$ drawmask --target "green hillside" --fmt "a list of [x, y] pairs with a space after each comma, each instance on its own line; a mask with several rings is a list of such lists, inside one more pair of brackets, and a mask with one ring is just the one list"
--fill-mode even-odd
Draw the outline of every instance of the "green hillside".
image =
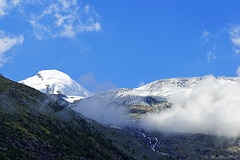
[[68, 108], [60, 105], [56, 102], [52, 100], [46, 95], [38, 91], [26, 86], [9, 80], [0, 76], [0, 159], [94, 159], [98, 160], [105, 159], [132, 159], [114, 146], [111, 141], [106, 140], [103, 134], [98, 131], [88, 122], [75, 112]]

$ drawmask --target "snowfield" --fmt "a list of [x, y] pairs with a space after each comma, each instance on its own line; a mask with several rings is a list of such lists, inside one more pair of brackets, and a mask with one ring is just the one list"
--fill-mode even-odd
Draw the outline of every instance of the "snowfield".
[[110, 104], [114, 103], [114, 104], [126, 106], [137, 105], [149, 106], [149, 103], [145, 102], [147, 97], [151, 97], [158, 101], [167, 101], [171, 102], [174, 95], [174, 97], [179, 94], [187, 96], [192, 92], [194, 88], [197, 84], [201, 83], [207, 79], [212, 78], [215, 83], [220, 84], [233, 84], [240, 83], [240, 77], [220, 77], [206, 76], [204, 77], [181, 78], [175, 78], [158, 80], [147, 84], [138, 88], [133, 89], [123, 88], [106, 91], [99, 93], [89, 98], [84, 100], [85, 101], [105, 101], [104, 105], [105, 103], [106, 105], [106, 101]]
[[60, 93], [65, 95], [68, 97], [64, 98], [64, 99], [72, 103], [75, 100], [77, 100], [88, 97], [93, 95], [93, 94], [80, 85], [66, 74], [62, 72], [55, 70], [43, 70], [38, 72], [36, 76], [31, 77], [19, 82], [20, 83], [27, 85], [40, 91], [47, 94], [58, 94]]
[[[232, 84], [236, 83], [240, 83], [240, 77], [218, 77], [208, 76], [203, 77], [181, 78], [175, 78], [158, 80], [145, 85], [138, 88], [133, 89], [125, 88], [115, 89], [102, 92], [94, 95], [64, 73], [56, 70], [44, 70], [39, 72], [34, 76], [27, 79], [19, 82], [34, 88], [44, 93], [51, 94], [57, 94], [61, 93], [68, 97], [63, 98], [72, 104], [75, 100], [86, 101], [93, 101], [98, 104], [102, 104], [106, 105], [111, 104], [115, 104], [121, 106], [141, 105], [145, 106], [149, 106], [149, 104], [146, 100], [147, 97], [151, 97], [158, 101], [167, 101], [171, 102], [174, 94], [175, 97], [179, 94], [187, 96], [192, 92], [195, 85], [200, 83], [206, 79], [212, 77], [213, 81], [219, 84], [224, 83], [230, 83]], [[90, 97], [86, 99], [86, 97]]]

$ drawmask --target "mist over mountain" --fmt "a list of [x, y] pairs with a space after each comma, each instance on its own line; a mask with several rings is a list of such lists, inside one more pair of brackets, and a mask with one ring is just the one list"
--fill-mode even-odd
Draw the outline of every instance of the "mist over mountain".
[[240, 0], [182, 1], [155, 0], [151, 1], [77, 0], [0, 0], [0, 160], [121, 160], [240, 160], [240, 8]]
[[[90, 97], [92, 98], [102, 100], [106, 99], [111, 103], [115, 103], [119, 105], [131, 106], [132, 105], [144, 105], [148, 106], [152, 105], [148, 103], [146, 98], [151, 96], [154, 100], [159, 101], [172, 101], [172, 96], [181, 91], [182, 94], [189, 94], [194, 88], [194, 86], [198, 84], [212, 76], [206, 76], [204, 77], [180, 78], [175, 78], [158, 80], [145, 85], [138, 88], [131, 89], [127, 88], [123, 88], [110, 90], [99, 93], [93, 96]], [[240, 83], [240, 77], [217, 77], [216, 76], [215, 81], [219, 83]]]
[[53, 70], [40, 71], [36, 76], [35, 76], [20, 82], [27, 85], [49, 94], [63, 94], [67, 96], [66, 101], [72, 96], [80, 97], [79, 99], [73, 98], [76, 102], [70, 105], [74, 110], [101, 123], [108, 124], [113, 123], [119, 125], [131, 126], [136, 124], [148, 130], [155, 130], [167, 133], [196, 133], [211, 134], [220, 136], [235, 137], [240, 136], [240, 120], [237, 115], [240, 115], [240, 77], [216, 77], [210, 76], [186, 78], [175, 78], [159, 80], [150, 83], [135, 89], [122, 88], [105, 91], [94, 95], [81, 86], [67, 75], [59, 71]]
[[171, 95], [168, 99], [172, 104], [171, 108], [164, 110], [160, 112], [149, 113], [140, 120], [144, 124], [144, 128], [146, 128], [171, 133], [199, 133], [222, 136], [231, 137], [238, 137], [240, 134], [240, 117], [239, 119], [240, 111], [240, 77], [222, 77], [216, 78], [212, 76], [208, 76], [203, 78], [203, 79], [189, 88], [185, 88], [177, 87]]
[[85, 118], [80, 114], [75, 112], [70, 108], [60, 104], [47, 95], [25, 85], [14, 82], [4, 77], [0, 76], [0, 144], [0, 159], [39, 159], [84, 159], [133, 159], [114, 146], [112, 142], [97, 129], [98, 124], [97, 124], [91, 120]]
[[[106, 140], [110, 142], [106, 147], [108, 153], [114, 150], [114, 155], [129, 156], [127, 159], [135, 158], [138, 159], [162, 159], [186, 159], [193, 158], [208, 159], [212, 157], [221, 157], [227, 159], [239, 159], [240, 151], [239, 147], [240, 123], [239, 117], [240, 113], [240, 77], [215, 77], [211, 76], [187, 78], [175, 78], [158, 80], [134, 89], [123, 88], [110, 90], [90, 96], [81, 97], [81, 99], [66, 103], [60, 103], [51, 97], [55, 94], [60, 99], [70, 95], [79, 90], [78, 85], [70, 85], [73, 80], [65, 74], [55, 70], [49, 71], [42, 71], [35, 77], [37, 81], [29, 79], [33, 82], [39, 81], [41, 83], [32, 83], [39, 87], [46, 94], [38, 92], [33, 89], [20, 84], [15, 84], [3, 78], [4, 84], [0, 95], [2, 109], [7, 110], [3, 112], [12, 112], [11, 110], [16, 107], [15, 100], [17, 105], [18, 119], [13, 119], [6, 113], [2, 114], [5, 118], [2, 126], [12, 123], [14, 128], [31, 133], [38, 133], [37, 130], [28, 126], [28, 120], [32, 122], [39, 123], [40, 127], [39, 131], [54, 135], [53, 139], [45, 139], [47, 142], [55, 145], [55, 135], [59, 127], [63, 130], [61, 136], [68, 137], [68, 127], [65, 131], [66, 125], [70, 125], [78, 117], [69, 117], [69, 111], [88, 122], [82, 125], [89, 123], [87, 128], [92, 126], [94, 132], [88, 132], [89, 136], [97, 138], [96, 134], [103, 134]], [[39, 111], [41, 113], [47, 114], [44, 118], [47, 122], [34, 116]], [[11, 132], [12, 140], [17, 138], [17, 142], [13, 141], [14, 146], [22, 138]], [[5, 148], [9, 147], [8, 138], [3, 136], [2, 139], [6, 147]], [[56, 119], [48, 121], [48, 114], [56, 114]], [[38, 156], [43, 156], [48, 157], [45, 153], [46, 149], [40, 142], [44, 155], [37, 153]], [[46, 112], [45, 106], [52, 107], [57, 111]], [[77, 152], [78, 155], [84, 155], [84, 157], [92, 157], [86, 152]], [[98, 141], [91, 143], [89, 147], [97, 147]], [[36, 103], [34, 99], [38, 97], [40, 94], [42, 99]], [[0, 155], [11, 156], [5, 152], [2, 152], [0, 147]], [[81, 128], [76, 130], [76, 134], [81, 134]], [[31, 105], [31, 110], [23, 107]], [[75, 140], [71, 139], [71, 145], [74, 145]], [[45, 89], [46, 83], [52, 84]], [[113, 143], [118, 148], [111, 148]], [[61, 150], [58, 156], [66, 151]], [[66, 140], [62, 140], [61, 143], [66, 144]], [[29, 150], [23, 148], [25, 154]], [[65, 120], [70, 123], [65, 125]], [[12, 129], [10, 124], [7, 128]], [[29, 145], [33, 143], [30, 139]], [[24, 156], [31, 157], [30, 154]], [[11, 153], [15, 150], [10, 149]], [[5, 85], [6, 81], [9, 85]], [[54, 125], [58, 123], [61, 125]], [[63, 123], [63, 129], [61, 123]]]
[[[135, 89], [118, 89], [106, 91], [85, 99], [79, 101], [78, 106], [72, 109], [87, 115], [99, 121], [102, 114], [110, 119], [111, 115], [106, 110], [117, 115], [116, 112], [122, 115], [122, 110], [125, 110], [125, 114], [136, 116], [143, 128], [151, 130], [157, 130], [166, 133], [200, 133], [231, 137], [236, 137], [240, 135], [240, 120], [238, 115], [240, 115], [240, 77], [219, 77], [207, 76], [203, 77], [183, 78], [177, 78], [158, 80]], [[114, 118], [118, 123], [122, 122], [122, 116], [115, 116], [119, 118]], [[87, 106], [91, 106], [89, 110]], [[129, 125], [126, 121], [125, 125]], [[93, 112], [94, 109], [98, 112]], [[113, 108], [117, 108], [114, 111]]]

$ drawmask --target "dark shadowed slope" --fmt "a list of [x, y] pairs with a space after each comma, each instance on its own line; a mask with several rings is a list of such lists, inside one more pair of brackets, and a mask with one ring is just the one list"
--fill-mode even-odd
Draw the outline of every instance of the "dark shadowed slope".
[[77, 159], [84, 158], [98, 159], [130, 159], [118, 149], [113, 146], [111, 142], [105, 140], [104, 136], [72, 110], [64, 106], [58, 104], [52, 100], [46, 95], [36, 90], [21, 84], [9, 80], [3, 77], [0, 77], [0, 159]]

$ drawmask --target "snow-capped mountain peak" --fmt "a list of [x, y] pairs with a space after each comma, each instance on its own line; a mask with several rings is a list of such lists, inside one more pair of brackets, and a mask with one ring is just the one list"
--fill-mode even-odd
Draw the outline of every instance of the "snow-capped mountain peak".
[[146, 100], [150, 98], [151, 99], [152, 98], [157, 101], [170, 101], [171, 103], [171, 97], [175, 94], [180, 92], [187, 95], [187, 94], [191, 93], [193, 89], [197, 84], [202, 83], [208, 79], [212, 79], [213, 82], [218, 84], [223, 83], [240, 83], [240, 77], [222, 77], [204, 76], [206, 77], [201, 77], [181, 78], [177, 78], [163, 79], [152, 82], [138, 88], [130, 89], [125, 88], [119, 89], [115, 89], [96, 94], [96, 95], [85, 100], [83, 101], [98, 101], [99, 104], [101, 100], [102, 101], [106, 101], [111, 104], [113, 103], [124, 106], [139, 105], [148, 106], [149, 104]]
[[20, 83], [27, 85], [36, 89], [44, 93], [51, 94], [63, 94], [69, 97], [67, 100], [71, 102], [71, 101], [87, 97], [94, 95], [93, 94], [80, 85], [70, 77], [66, 74], [57, 70], [43, 70], [38, 72], [36, 76], [31, 77], [19, 82]]

